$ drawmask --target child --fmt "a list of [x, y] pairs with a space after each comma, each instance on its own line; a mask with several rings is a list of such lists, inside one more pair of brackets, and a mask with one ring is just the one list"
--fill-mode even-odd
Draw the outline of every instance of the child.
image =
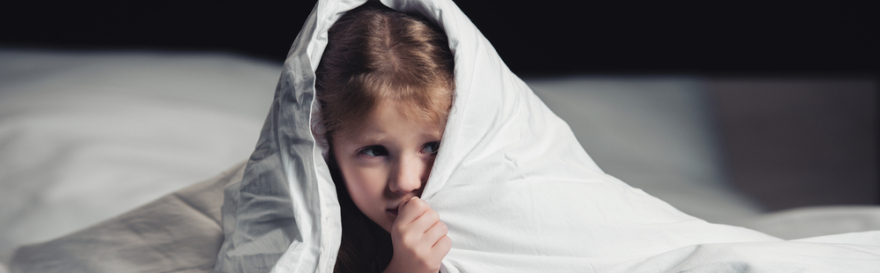
[[329, 31], [328, 43], [316, 73], [316, 88], [321, 110], [320, 130], [316, 130], [327, 143], [330, 151], [328, 161], [337, 190], [342, 218], [342, 241], [334, 272], [439, 272], [441, 259], [449, 252], [451, 245], [446, 226], [426, 202], [419, 198], [427, 180], [439, 147], [454, 93], [453, 60], [444, 33], [420, 17], [399, 12], [375, 2], [369, 2], [341, 16]]

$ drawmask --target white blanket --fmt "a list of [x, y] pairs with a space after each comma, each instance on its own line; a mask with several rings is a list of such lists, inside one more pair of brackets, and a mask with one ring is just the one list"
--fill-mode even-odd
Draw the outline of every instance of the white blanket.
[[[745, 228], [712, 224], [685, 214], [667, 204], [604, 173], [583, 150], [566, 124], [551, 112], [531, 90], [505, 66], [488, 42], [451, 0], [385, 0], [385, 4], [394, 9], [423, 14], [444, 29], [455, 57], [456, 98], [435, 164], [423, 195], [448, 226], [453, 245], [442, 266], [442, 272], [641, 272], [677, 271], [870, 272], [880, 268], [880, 232], [868, 232], [789, 242]], [[274, 101], [257, 146], [245, 170], [242, 182], [228, 187], [223, 212], [225, 240], [218, 256], [216, 272], [332, 272], [340, 238], [340, 222], [334, 186], [309, 126], [314, 110], [314, 73], [326, 44], [327, 30], [340, 15], [365, 1], [319, 1], [295, 42], [284, 67]]]

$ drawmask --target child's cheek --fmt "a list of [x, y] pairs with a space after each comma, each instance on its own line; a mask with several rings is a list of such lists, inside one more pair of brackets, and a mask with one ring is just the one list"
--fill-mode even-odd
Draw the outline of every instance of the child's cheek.
[[378, 166], [364, 166], [357, 168], [354, 172], [355, 180], [357, 185], [350, 185], [358, 189], [360, 195], [364, 195], [371, 196], [371, 199], [381, 199], [386, 188], [388, 175], [387, 169], [380, 165]]

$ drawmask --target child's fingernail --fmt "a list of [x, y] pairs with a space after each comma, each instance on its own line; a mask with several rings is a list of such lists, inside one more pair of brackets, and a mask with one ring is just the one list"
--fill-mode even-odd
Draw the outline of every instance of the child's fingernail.
[[416, 199], [419, 197], [414, 196], [412, 197], [411, 198], [404, 201], [400, 203], [400, 207], [402, 207], [406, 205], [411, 201], [414, 199]]

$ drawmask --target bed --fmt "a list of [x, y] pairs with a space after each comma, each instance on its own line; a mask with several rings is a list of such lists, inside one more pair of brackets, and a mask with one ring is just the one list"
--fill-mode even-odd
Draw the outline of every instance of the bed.
[[[205, 180], [227, 170], [230, 176], [252, 152], [278, 80], [280, 64], [223, 53], [150, 52], [146, 51], [83, 52], [1, 49], [0, 54], [0, 264], [9, 264], [19, 246], [49, 241], [96, 224], [176, 192], [195, 194], [200, 185], [222, 185], [222, 179]], [[574, 75], [563, 77], [525, 79], [528, 84], [557, 115], [566, 120], [585, 149], [606, 172], [665, 201], [684, 212], [711, 222], [744, 226], [786, 239], [880, 229], [880, 207], [868, 205], [806, 207], [772, 212], [731, 184], [707, 101], [707, 78], [688, 76], [621, 77]]]

